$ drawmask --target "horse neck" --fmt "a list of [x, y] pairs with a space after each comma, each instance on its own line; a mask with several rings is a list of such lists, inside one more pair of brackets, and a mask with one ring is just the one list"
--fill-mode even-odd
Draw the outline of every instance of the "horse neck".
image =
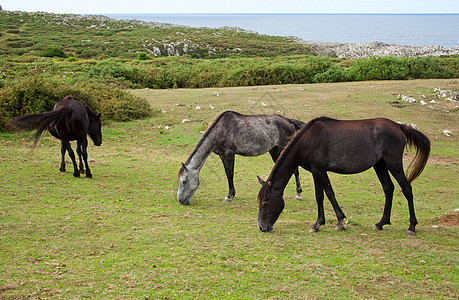
[[279, 190], [283, 193], [284, 190], [290, 179], [299, 165], [295, 155], [294, 151], [290, 151], [289, 155], [286, 156], [284, 152], [278, 159], [268, 179], [272, 182], [273, 188]]
[[215, 144], [213, 135], [214, 134], [210, 133], [202, 138], [198, 143], [186, 163], [187, 169], [194, 170], [199, 172], [209, 155], [213, 152], [215, 148]]

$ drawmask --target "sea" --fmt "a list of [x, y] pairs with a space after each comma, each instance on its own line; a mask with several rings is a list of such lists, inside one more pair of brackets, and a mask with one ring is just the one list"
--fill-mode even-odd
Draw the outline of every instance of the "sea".
[[266, 35], [281, 36], [294, 36], [307, 41], [350, 43], [367, 43], [376, 41], [391, 44], [416, 46], [439, 45], [447, 48], [459, 45], [459, 14], [212, 14], [142, 14], [104, 14], [115, 19], [136, 19], [141, 21], [167, 23], [196, 27], [218, 28], [226, 26], [231, 27], [237, 27]]

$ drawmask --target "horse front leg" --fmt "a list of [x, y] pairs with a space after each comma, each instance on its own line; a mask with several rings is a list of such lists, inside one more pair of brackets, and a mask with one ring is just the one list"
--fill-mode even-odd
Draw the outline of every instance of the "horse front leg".
[[340, 231], [345, 230], [344, 223], [345, 216], [336, 200], [335, 194], [332, 188], [328, 175], [327, 176], [326, 172], [323, 178], [323, 184], [325, 192], [327, 196], [333, 207], [335, 214], [337, 218], [337, 224], [335, 228], [333, 229], [336, 231]]
[[86, 138], [81, 141], [81, 147], [82, 155], [84, 162], [86, 170], [86, 178], [92, 178], [92, 174], [87, 160], [88, 158], [87, 148], [88, 144], [87, 140]]
[[311, 232], [318, 232], [319, 230], [320, 226], [325, 224], [324, 208], [323, 204], [324, 196], [324, 190], [322, 180], [320, 179], [320, 175], [315, 175], [313, 174], [315, 190], [315, 194], [318, 210], [318, 217], [316, 222], [312, 225], [310, 230], [308, 231]]
[[236, 192], [235, 189], [233, 180], [234, 174], [234, 167], [235, 155], [236, 154], [233, 153], [225, 155], [220, 155], [220, 157], [224, 166], [226, 175], [227, 177], [229, 190], [228, 194], [225, 198], [224, 201], [225, 201], [229, 202], [233, 200]]

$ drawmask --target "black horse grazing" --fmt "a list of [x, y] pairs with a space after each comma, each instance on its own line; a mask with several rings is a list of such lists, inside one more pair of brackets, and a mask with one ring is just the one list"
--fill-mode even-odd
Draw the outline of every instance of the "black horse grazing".
[[[318, 207], [318, 220], [312, 225], [311, 232], [316, 232], [325, 222], [323, 202], [325, 192], [333, 207], [338, 220], [335, 230], [344, 230], [343, 221], [345, 216], [337, 202], [326, 171], [344, 174], [353, 174], [362, 172], [373, 167], [382, 185], [385, 196], [385, 206], [383, 215], [379, 223], [375, 224], [374, 230], [382, 230], [383, 225], [390, 224], [390, 218], [394, 188], [389, 173], [394, 177], [400, 186], [408, 202], [410, 217], [409, 235], [415, 235], [417, 222], [415, 215], [411, 182], [421, 174], [427, 162], [430, 151], [430, 141], [425, 135], [411, 127], [396, 123], [388, 119], [382, 118], [364, 120], [344, 121], [321, 117], [311, 121], [298, 132], [286, 147], [274, 166], [266, 182], [259, 180], [263, 185], [258, 195], [259, 210], [258, 215], [258, 226], [261, 231], [266, 232], [271, 231], [275, 222], [284, 208], [283, 191], [289, 179], [299, 165], [312, 173], [315, 187], [316, 199]], [[416, 156], [408, 168], [406, 177], [404, 173], [402, 158], [405, 145], [415, 146], [416, 150]]]
[[[37, 142], [41, 134], [44, 130], [48, 130], [52, 135], [61, 141], [61, 150], [62, 158], [60, 171], [65, 173], [65, 154], [67, 150], [72, 161], [74, 168], [73, 176], [79, 177], [81, 173], [86, 173], [86, 177], [93, 178], [87, 160], [87, 148], [88, 144], [87, 135], [89, 135], [93, 141], [95, 146], [101, 146], [102, 140], [100, 113], [97, 115], [77, 99], [71, 96], [67, 96], [56, 104], [53, 111], [41, 113], [24, 115], [16, 118], [12, 120], [11, 125], [25, 129], [37, 129], [35, 144]], [[71, 147], [70, 141], [77, 140], [77, 153], [79, 157], [79, 170], [76, 162], [74, 152]], [[86, 172], [83, 166], [83, 159], [85, 164]]]
[[[208, 128], [199, 141], [191, 154], [185, 163], [182, 163], [182, 167], [179, 172], [179, 187], [177, 195], [177, 200], [182, 204], [186, 205], [190, 204], [192, 198], [199, 185], [199, 173], [208, 156], [213, 152], [220, 156], [224, 166], [228, 181], [229, 189], [228, 195], [225, 197], [225, 201], [232, 201], [235, 195], [235, 188], [233, 183], [235, 155], [250, 156], [257, 156], [269, 152], [273, 160], [276, 161], [289, 139], [304, 123], [294, 119], [289, 119], [280, 115], [275, 114], [255, 115], [245, 115], [230, 111], [225, 111], [218, 116], [215, 120]], [[296, 187], [297, 193], [295, 199], [301, 201], [301, 194], [302, 190], [300, 185], [298, 167], [294, 171], [296, 179]]]

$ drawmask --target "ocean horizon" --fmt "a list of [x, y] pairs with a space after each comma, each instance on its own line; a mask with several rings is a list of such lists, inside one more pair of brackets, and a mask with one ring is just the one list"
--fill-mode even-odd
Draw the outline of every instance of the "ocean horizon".
[[408, 14], [404, 13], [396, 14], [379, 14], [375, 13], [367, 14], [316, 13], [312, 14], [308, 13], [239, 13], [235, 14], [229, 13], [176, 13], [172, 14], [130, 13], [104, 14], [105, 16], [116, 19], [135, 19], [147, 22], [167, 23], [200, 28], [238, 27], [247, 30], [254, 31], [260, 34], [279, 36], [294, 36], [307, 41], [349, 43], [367, 43], [376, 41], [391, 44], [416, 46], [439, 45], [447, 48], [459, 45], [459, 14], [432, 14], [424, 13]]

